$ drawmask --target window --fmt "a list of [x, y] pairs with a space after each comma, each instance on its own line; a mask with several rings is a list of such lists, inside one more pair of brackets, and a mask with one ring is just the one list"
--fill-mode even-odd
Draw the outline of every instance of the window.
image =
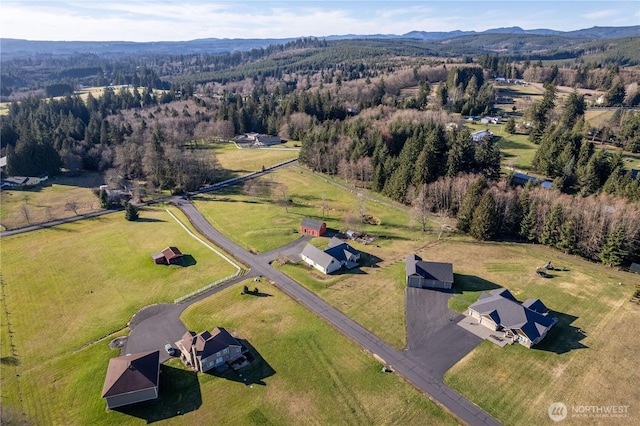
[[223, 354], [227, 354], [229, 353], [229, 349], [227, 348], [226, 347], [223, 351]]
[[222, 357], [218, 357], [220, 358], [217, 358], [215, 362], [216, 364], [217, 365], [221, 364], [223, 362], [223, 358]]

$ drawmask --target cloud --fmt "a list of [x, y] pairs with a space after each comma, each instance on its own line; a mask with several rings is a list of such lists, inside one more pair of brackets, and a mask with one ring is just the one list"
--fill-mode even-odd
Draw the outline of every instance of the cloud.
[[593, 20], [597, 20], [607, 18], [614, 16], [618, 14], [618, 11], [610, 9], [606, 9], [608, 10], [601, 10], [588, 13], [580, 15], [582, 17], [586, 19]]

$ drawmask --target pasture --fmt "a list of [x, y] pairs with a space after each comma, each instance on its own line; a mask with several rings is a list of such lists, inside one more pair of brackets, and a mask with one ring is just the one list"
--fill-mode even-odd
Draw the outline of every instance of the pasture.
[[[298, 232], [301, 220], [306, 217], [325, 221], [329, 229], [340, 230], [353, 229], [379, 237], [382, 241], [410, 238], [414, 229], [408, 225], [409, 219], [407, 213], [392, 207], [364, 199], [298, 167], [289, 167], [256, 179], [269, 189], [268, 194], [255, 196], [246, 194], [241, 186], [228, 187], [223, 193], [204, 194], [194, 198], [194, 203], [212, 225], [233, 241], [246, 249], [256, 253], [261, 253], [275, 249], [295, 240], [300, 236]], [[380, 224], [361, 223], [361, 213], [371, 216], [371, 220]]]
[[35, 188], [25, 189], [2, 190], [2, 202], [0, 206], [0, 224], [3, 229], [14, 229], [30, 225], [92, 212], [100, 209], [98, 200], [91, 189], [104, 183], [101, 175], [97, 173], [86, 173], [80, 176], [56, 176], [51, 178]]
[[[121, 212], [20, 235], [2, 238], [2, 359], [1, 368], [3, 408], [7, 407], [8, 413], [18, 410], [19, 399], [23, 400], [23, 407], [30, 424], [93, 424], [79, 416], [96, 409], [103, 410], [105, 405], [99, 398], [108, 358], [115, 355], [106, 347], [113, 333], [122, 333], [132, 315], [140, 309], [154, 303], [169, 303], [179, 296], [189, 293], [234, 272], [234, 268], [190, 236], [161, 208], [145, 208], [140, 213], [140, 222], [127, 222]], [[177, 245], [186, 256], [185, 266], [154, 265], [149, 255], [169, 245]], [[6, 343], [9, 337], [15, 349]]]
[[249, 148], [245, 149], [239, 148], [233, 142], [198, 142], [197, 147], [193, 141], [188, 147], [199, 150], [205, 155], [208, 153], [214, 155], [221, 167], [227, 174], [237, 176], [261, 170], [263, 166], [268, 167], [275, 165], [288, 160], [296, 159], [298, 156], [298, 149], [292, 149], [291, 143], [274, 146], [271, 148]]

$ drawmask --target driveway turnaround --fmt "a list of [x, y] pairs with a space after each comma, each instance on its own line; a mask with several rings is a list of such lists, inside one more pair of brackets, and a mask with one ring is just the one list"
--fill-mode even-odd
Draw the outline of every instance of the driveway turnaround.
[[[440, 344], [449, 345], [451, 341], [463, 336], [462, 345], [451, 350], [456, 358], [454, 363], [475, 346], [480, 339], [475, 336], [468, 338], [467, 331], [457, 326], [453, 318], [443, 327], [433, 330], [427, 341], [434, 339], [426, 359], [419, 354], [420, 347], [416, 347], [418, 354], [414, 351], [400, 351], [394, 348], [305, 288], [281, 272], [271, 267], [270, 263], [277, 257], [278, 249], [268, 255], [255, 256], [229, 240], [211, 226], [198, 210], [190, 203], [182, 201], [177, 205], [189, 219], [193, 226], [204, 236], [239, 261], [251, 268], [251, 275], [261, 275], [272, 281], [279, 289], [326, 321], [339, 331], [368, 351], [380, 358], [397, 373], [425, 393], [434, 401], [451, 413], [464, 423], [472, 425], [500, 425], [497, 420], [442, 382], [443, 369], [450, 355], [446, 347], [439, 347]], [[445, 336], [451, 333], [451, 339]], [[300, 239], [297, 244], [303, 244]]]
[[423, 367], [432, 375], [442, 381], [444, 373], [478, 345], [484, 339], [457, 325], [465, 316], [448, 309], [448, 301], [454, 293], [433, 289], [406, 288], [407, 355]]

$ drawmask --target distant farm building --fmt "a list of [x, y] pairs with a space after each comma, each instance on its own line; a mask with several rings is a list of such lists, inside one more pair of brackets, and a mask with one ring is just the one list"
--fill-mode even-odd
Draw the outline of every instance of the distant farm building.
[[539, 179], [533, 176], [528, 175], [523, 173], [514, 173], [511, 178], [511, 183], [514, 185], [524, 186], [529, 182], [539, 182], [541, 187], [549, 190], [552, 186], [552, 182], [547, 180]]
[[300, 255], [304, 262], [325, 274], [329, 274], [343, 268], [351, 269], [358, 266], [358, 262], [360, 258], [360, 252], [335, 237], [330, 240], [326, 250], [321, 250], [311, 244], [307, 244]]
[[167, 264], [165, 265], [174, 264], [180, 264], [183, 259], [183, 255], [180, 250], [176, 247], [171, 246], [166, 248], [160, 252], [152, 254], [152, 258], [155, 264]]
[[160, 371], [159, 356], [159, 350], [147, 352], [113, 358], [110, 360], [101, 396], [106, 400], [107, 408], [111, 409], [122, 406], [158, 398], [159, 375]]
[[452, 263], [433, 262], [423, 261], [422, 258], [415, 254], [407, 255], [406, 262], [406, 281], [408, 287], [420, 288], [451, 289], [454, 281]]
[[34, 187], [49, 179], [47, 174], [43, 174], [35, 177], [17, 176], [9, 177], [5, 179], [2, 179], [1, 184], [0, 183], [2, 189], [22, 188]]
[[323, 235], [326, 231], [326, 223], [314, 219], [304, 218], [301, 223], [300, 229], [300, 233], [315, 236], [317, 237]]
[[175, 343], [181, 354], [180, 358], [185, 365], [199, 372], [205, 372], [215, 368], [222, 371], [232, 364], [240, 360], [246, 362], [243, 354], [247, 352], [244, 346], [224, 328], [220, 327], [216, 327], [213, 332], [205, 331], [197, 334], [192, 331], [187, 331], [181, 340]]
[[491, 131], [487, 130], [481, 130], [471, 134], [471, 137], [472, 141], [477, 143], [481, 142], [487, 138], [492, 141], [494, 135]]
[[257, 146], [268, 146], [280, 144], [283, 142], [281, 138], [277, 136], [273, 136], [256, 133], [244, 133], [246, 134], [237, 137], [236, 142], [240, 144], [245, 144]]

